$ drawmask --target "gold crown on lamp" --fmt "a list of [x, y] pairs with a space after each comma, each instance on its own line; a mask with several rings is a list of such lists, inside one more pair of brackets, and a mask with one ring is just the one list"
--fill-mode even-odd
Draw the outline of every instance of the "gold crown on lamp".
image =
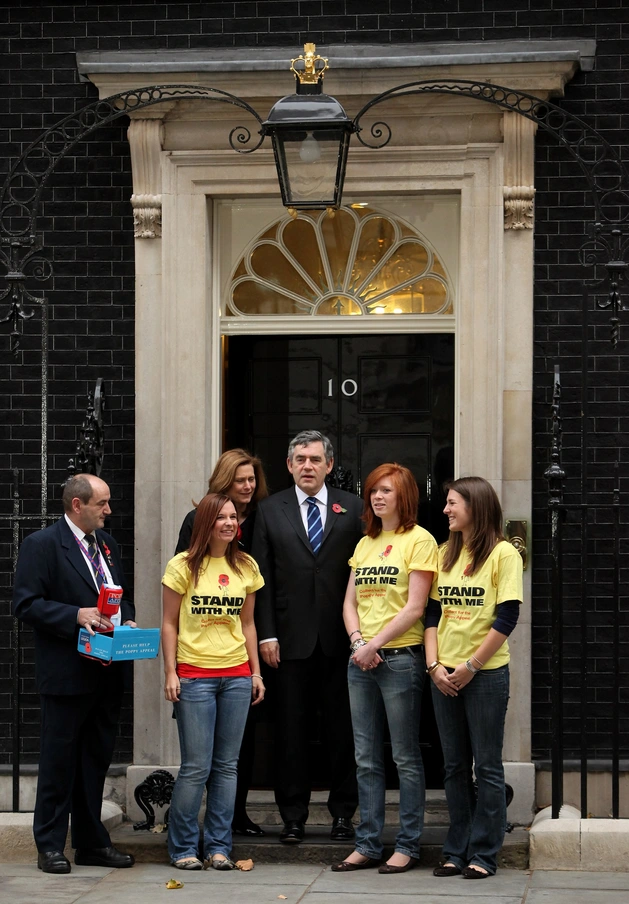
[[295, 76], [301, 84], [316, 84], [322, 78], [329, 67], [328, 60], [315, 53], [317, 46], [313, 43], [304, 43], [304, 53], [291, 60], [291, 65], [290, 70]]

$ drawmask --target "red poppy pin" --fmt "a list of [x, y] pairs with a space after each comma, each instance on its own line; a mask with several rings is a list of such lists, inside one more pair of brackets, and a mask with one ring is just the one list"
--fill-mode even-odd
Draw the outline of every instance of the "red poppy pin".
[[472, 572], [472, 563], [468, 563], [463, 573], [463, 576], [471, 576]]
[[336, 514], [345, 513], [346, 513], [347, 509], [343, 507], [342, 507], [340, 503], [337, 502], [332, 504], [332, 509]]
[[229, 584], [229, 578], [226, 574], [221, 574], [218, 578], [218, 582], [220, 587], [227, 587]]
[[388, 545], [385, 550], [382, 551], [379, 555], [380, 558], [383, 559], [389, 556], [390, 553], [392, 549], [392, 545]]
[[236, 536], [238, 541], [240, 541], [242, 537], [242, 531], [240, 525], [239, 525], [237, 530], [237, 534]]
[[111, 553], [109, 547], [103, 541], [102, 546], [104, 551], [107, 559], [107, 561], [110, 567], [113, 567], [113, 563], [111, 557]]

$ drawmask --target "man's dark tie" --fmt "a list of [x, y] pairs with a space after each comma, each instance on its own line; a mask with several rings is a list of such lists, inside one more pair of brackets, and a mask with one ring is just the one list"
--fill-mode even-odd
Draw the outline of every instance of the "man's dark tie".
[[100, 558], [95, 536], [92, 534], [86, 534], [84, 538], [88, 545], [87, 553], [94, 572], [94, 575], [99, 589], [104, 582], [104, 577], [102, 572], [102, 568], [100, 564]]
[[316, 556], [321, 546], [323, 535], [323, 528], [320, 511], [317, 504], [316, 497], [307, 497], [307, 501], [309, 506], [307, 515], [308, 535], [312, 550]]

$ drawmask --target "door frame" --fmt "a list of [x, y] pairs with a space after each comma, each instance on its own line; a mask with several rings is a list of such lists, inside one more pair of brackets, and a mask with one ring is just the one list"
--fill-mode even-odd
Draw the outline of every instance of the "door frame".
[[[212, 199], [239, 197], [276, 197], [276, 177], [272, 153], [260, 150], [252, 157], [234, 160], [230, 152], [162, 152], [163, 237], [148, 243], [136, 239], [136, 601], [146, 623], [159, 624], [162, 565], [171, 557], [177, 532], [191, 498], [198, 498], [221, 448], [222, 363], [219, 278]], [[490, 141], [479, 144], [384, 148], [375, 163], [372, 151], [354, 149], [346, 183], [347, 194], [370, 196], [455, 191], [461, 196], [459, 289], [455, 320], [455, 473], [481, 473], [497, 488], [506, 517], [531, 520], [531, 467], [533, 232], [504, 230], [503, 197], [503, 144]], [[507, 719], [504, 755], [510, 782], [516, 790], [515, 808], [524, 823], [534, 803], [534, 769], [530, 759], [530, 569], [525, 575], [525, 605], [512, 646], [512, 679], [521, 692], [514, 696]], [[134, 760], [135, 764], [177, 764], [180, 755], [169, 709], [160, 693], [160, 664], [143, 668], [135, 690]], [[316, 317], [304, 319], [303, 332], [330, 330], [349, 332], [347, 323], [332, 324]], [[444, 324], [423, 314], [422, 330], [444, 331]], [[352, 318], [351, 330], [374, 329], [370, 318]], [[393, 331], [407, 326], [401, 322], [386, 326], [381, 319], [378, 327]], [[287, 327], [274, 319], [272, 333]], [[250, 322], [241, 331], [264, 327]], [[291, 332], [299, 332], [299, 325], [291, 321]]]

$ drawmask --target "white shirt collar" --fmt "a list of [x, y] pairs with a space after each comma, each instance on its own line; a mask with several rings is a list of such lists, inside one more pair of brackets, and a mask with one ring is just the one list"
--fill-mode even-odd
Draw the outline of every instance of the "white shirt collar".
[[[325, 507], [327, 507], [328, 501], [328, 488], [325, 482], [324, 483], [320, 490], [316, 493], [316, 498], [319, 503]], [[295, 484], [295, 489], [299, 506], [301, 506], [309, 496]]]
[[82, 542], [86, 534], [81, 528], [80, 528], [64, 513], [64, 515], [66, 522], [75, 536]]

